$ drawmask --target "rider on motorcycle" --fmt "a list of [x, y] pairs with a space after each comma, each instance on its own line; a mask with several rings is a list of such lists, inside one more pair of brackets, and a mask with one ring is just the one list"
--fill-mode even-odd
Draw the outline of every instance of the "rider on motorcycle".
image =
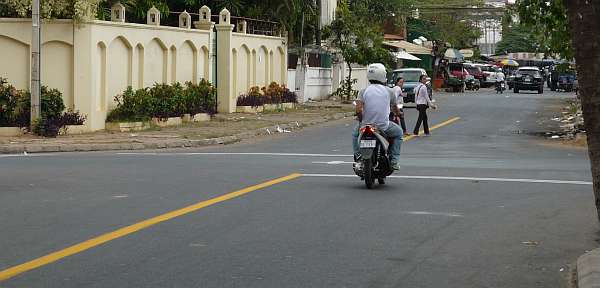
[[505, 81], [505, 75], [500, 69], [496, 74], [496, 90], [499, 91], [504, 90], [504, 88], [502, 85]]
[[394, 140], [390, 147], [390, 160], [392, 169], [399, 170], [399, 159], [403, 133], [401, 128], [395, 123], [389, 120], [390, 109], [397, 115], [401, 115], [394, 92], [385, 85], [387, 73], [384, 65], [379, 63], [369, 65], [367, 75], [370, 85], [360, 91], [356, 103], [356, 113], [359, 123], [352, 133], [354, 156], [355, 162], [360, 162], [360, 147], [358, 141], [360, 124], [362, 123], [375, 125], [381, 131], [383, 131], [388, 138], [393, 138]]

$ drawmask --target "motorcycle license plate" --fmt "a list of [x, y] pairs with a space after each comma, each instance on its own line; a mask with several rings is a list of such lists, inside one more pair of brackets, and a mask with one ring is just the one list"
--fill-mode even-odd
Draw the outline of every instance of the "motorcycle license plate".
[[531, 79], [530, 78], [526, 78], [525, 81], [526, 82], [531, 82]]
[[360, 143], [360, 148], [374, 148], [376, 145], [376, 140], [361, 140]]

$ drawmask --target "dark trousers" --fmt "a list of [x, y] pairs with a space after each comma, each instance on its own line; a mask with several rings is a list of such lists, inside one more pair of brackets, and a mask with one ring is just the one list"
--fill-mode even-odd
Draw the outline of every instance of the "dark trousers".
[[421, 124], [422, 122], [423, 124], [425, 134], [429, 134], [429, 130], [428, 119], [426, 111], [428, 109], [428, 105], [424, 104], [418, 104], [416, 108], [419, 111], [417, 123], [413, 131], [414, 135], [418, 135]]
[[400, 120], [400, 124], [402, 129], [405, 134], [408, 132], [407, 129], [405, 122], [404, 117], [401, 117]]
[[[398, 123], [401, 127], [403, 131], [403, 133], [407, 133], [407, 128], [405, 123], [404, 116], [401, 116], [399, 120], [400, 123]], [[391, 112], [389, 116], [389, 120], [395, 122], [395, 116], [393, 112]], [[400, 109], [401, 112], [403, 112], [403, 109]]]

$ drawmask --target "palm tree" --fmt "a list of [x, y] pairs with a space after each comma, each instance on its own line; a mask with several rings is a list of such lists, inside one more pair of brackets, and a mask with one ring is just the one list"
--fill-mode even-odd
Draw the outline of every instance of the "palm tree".
[[229, 10], [233, 16], [240, 16], [242, 11], [242, 9], [245, 5], [245, 2], [242, 0], [215, 0], [215, 5], [216, 3], [218, 9], [220, 10], [224, 8], [225, 8]]
[[294, 42], [294, 35], [297, 33], [302, 33], [302, 30], [307, 26], [313, 26], [310, 21], [306, 21], [316, 16], [316, 3], [312, 0], [285, 0], [277, 6], [275, 10], [272, 10], [273, 18], [279, 21], [289, 33], [288, 35], [290, 44]]

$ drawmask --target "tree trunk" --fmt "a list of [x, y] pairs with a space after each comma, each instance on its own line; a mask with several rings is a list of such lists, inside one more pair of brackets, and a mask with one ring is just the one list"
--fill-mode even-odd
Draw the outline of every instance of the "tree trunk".
[[347, 98], [346, 101], [348, 101], [352, 100], [350, 97], [352, 93], [352, 70], [351, 63], [347, 62], [346, 61], [348, 68], [349, 72], [347, 77], [346, 82], [344, 86], [348, 86], [344, 89], [346, 89], [345, 93]]
[[600, 76], [600, 52], [597, 47], [600, 47], [600, 19], [600, 3], [595, 1], [583, 0], [569, 0], [564, 2], [567, 7], [567, 11], [577, 66], [579, 85], [579, 91], [582, 104], [584, 120], [588, 143], [589, 156], [591, 163], [595, 201], [599, 222], [600, 220], [600, 85], [597, 85], [598, 76]]

